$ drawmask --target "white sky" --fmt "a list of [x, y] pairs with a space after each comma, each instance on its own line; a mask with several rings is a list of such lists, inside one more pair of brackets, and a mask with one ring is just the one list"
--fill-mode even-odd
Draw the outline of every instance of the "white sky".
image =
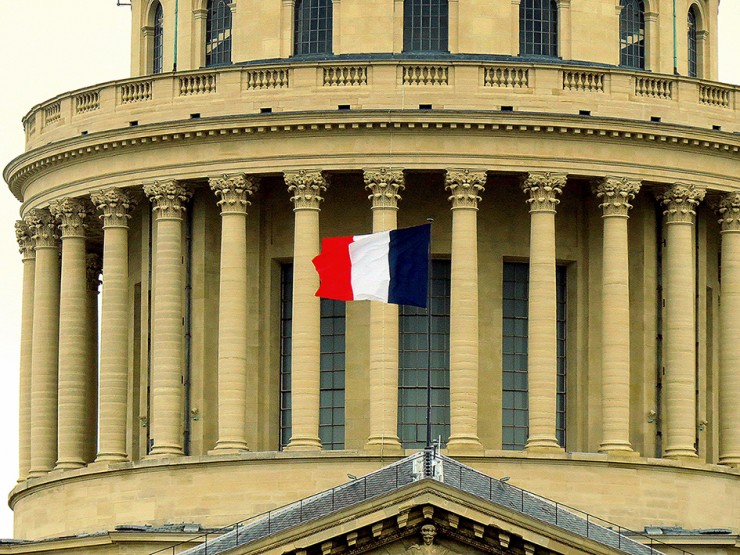
[[[23, 151], [23, 132], [20, 119], [33, 105], [65, 91], [129, 75], [130, 7], [116, 7], [116, 0], [39, 0], [18, 2], [0, 0], [0, 52], [7, 53], [0, 58], [0, 74], [5, 75], [0, 91], [0, 168]], [[20, 326], [21, 261], [15, 240], [14, 223], [19, 214], [19, 205], [4, 184], [0, 184], [0, 305], [2, 312], [0, 323], [0, 412], [4, 419], [0, 429], [0, 443], [5, 454], [0, 459], [0, 497], [14, 486], [17, 476], [17, 426], [18, 350]], [[740, 0], [720, 0], [720, 81], [740, 84]], [[12, 537], [12, 513], [4, 503], [0, 503], [0, 537]]]

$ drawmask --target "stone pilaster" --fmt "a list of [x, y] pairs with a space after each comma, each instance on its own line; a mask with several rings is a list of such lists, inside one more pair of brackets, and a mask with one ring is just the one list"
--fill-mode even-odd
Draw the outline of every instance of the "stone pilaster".
[[327, 187], [327, 180], [321, 172], [301, 170], [296, 172], [285, 172], [284, 177], [294, 205], [294, 258], [292, 340], [292, 436], [286, 450], [320, 450], [322, 445], [318, 436], [319, 427], [320, 389], [320, 299], [314, 295], [320, 284], [311, 260], [319, 253], [319, 219], [321, 196]]
[[118, 462], [127, 460], [126, 435], [129, 342], [128, 277], [128, 222], [132, 200], [122, 189], [108, 188], [95, 193], [91, 197], [98, 210], [103, 221], [103, 284], [101, 304], [100, 372], [99, 441], [96, 462]]
[[726, 195], [720, 200], [718, 211], [720, 216], [721, 232], [721, 302], [719, 307], [720, 327], [719, 405], [719, 463], [739, 467], [740, 465], [740, 391], [740, 321], [738, 317], [740, 313], [740, 193], [734, 192]]
[[257, 178], [238, 174], [212, 178], [208, 181], [211, 188], [217, 196], [222, 218], [221, 241], [219, 307], [218, 378], [218, 440], [214, 451], [219, 453], [243, 451], [248, 449], [246, 437], [247, 392], [248, 372], [257, 373], [256, 360], [250, 361], [247, 352], [247, 326], [248, 322], [247, 299], [247, 209], [250, 204], [249, 198], [253, 195], [258, 186]]
[[557, 347], [557, 333], [555, 217], [558, 198], [567, 181], [567, 175], [545, 172], [528, 174], [522, 185], [523, 191], [527, 194], [531, 220], [530, 238], [529, 288], [528, 342], [529, 418], [529, 435], [526, 445], [527, 450], [561, 451], [556, 436]]
[[34, 290], [35, 268], [35, 243], [31, 229], [25, 221], [17, 221], [15, 225], [16, 235], [23, 263], [23, 279], [20, 351], [19, 378], [19, 469], [18, 482], [27, 480], [30, 468], [31, 448], [31, 406], [33, 329]]
[[665, 425], [663, 430], [665, 441], [664, 456], [671, 458], [697, 457], [695, 447], [696, 430], [695, 373], [695, 272], [693, 251], [695, 208], [704, 197], [705, 191], [691, 185], [675, 184], [660, 195], [659, 200], [664, 209], [665, 238], [666, 250], [663, 273], [665, 308], [664, 353], [665, 385]]
[[60, 291], [59, 240], [56, 222], [48, 209], [32, 209], [25, 218], [34, 239], [36, 252], [36, 262], [34, 288], [31, 376], [31, 462], [28, 476], [32, 478], [42, 476], [52, 470], [57, 460], [57, 391], [58, 379]]
[[629, 439], [630, 425], [630, 350], [629, 271], [628, 214], [632, 200], [639, 191], [641, 182], [619, 177], [610, 176], [594, 181], [593, 190], [599, 201], [603, 216], [602, 281], [602, 334], [602, 435], [600, 451], [610, 453], [633, 453]]
[[478, 311], [478, 253], [477, 220], [478, 204], [486, 182], [486, 171], [447, 170], [445, 182], [452, 208], [450, 331], [450, 419], [451, 433], [448, 443], [450, 454], [465, 454], [482, 453], [483, 449], [478, 436], [478, 382], [479, 360]]
[[[400, 451], [401, 445], [398, 436], [398, 370], [399, 366], [398, 351], [398, 305], [370, 302], [370, 342], [369, 365], [370, 415], [370, 434], [366, 443], [366, 449], [379, 451], [394, 450]], [[366, 188], [370, 193], [368, 197], [372, 204], [373, 232], [378, 232], [396, 229], [399, 194], [404, 188], [404, 171], [388, 168], [364, 169], [364, 180]]]
[[183, 348], [184, 344], [182, 299], [184, 280], [182, 222], [186, 204], [193, 193], [174, 179], [144, 186], [144, 192], [152, 203], [156, 229], [153, 263], [154, 269], [152, 358], [151, 381], [151, 419], [149, 423], [153, 445], [150, 456], [162, 456], [183, 455], [182, 427], [184, 418], [183, 363]]

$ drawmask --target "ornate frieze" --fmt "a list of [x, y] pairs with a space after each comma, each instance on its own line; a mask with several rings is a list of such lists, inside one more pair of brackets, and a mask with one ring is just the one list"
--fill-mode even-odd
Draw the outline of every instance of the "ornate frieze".
[[721, 226], [722, 231], [740, 231], [740, 193], [736, 192], [725, 194], [718, 203], [717, 210], [720, 216], [719, 222]]
[[695, 215], [695, 208], [704, 198], [706, 191], [690, 184], [676, 183], [658, 196], [658, 200], [664, 208], [663, 214], [665, 218], [665, 223], [693, 223]]
[[58, 224], [48, 208], [30, 210], [24, 219], [31, 232], [36, 248], [56, 248], [59, 246], [57, 230]]
[[372, 201], [372, 208], [388, 208], [397, 209], [400, 198], [399, 192], [405, 189], [404, 180], [404, 175], [402, 170], [394, 170], [390, 168], [380, 168], [376, 169], [364, 169], [364, 180], [366, 189], [371, 193], [367, 198]]
[[477, 209], [478, 204], [481, 200], [480, 194], [484, 189], [486, 181], [486, 171], [474, 171], [467, 169], [462, 170], [447, 170], [445, 180], [445, 188], [451, 192], [449, 199], [452, 203], [452, 208], [470, 208]]
[[547, 172], [534, 172], [528, 174], [522, 183], [522, 188], [525, 194], [529, 195], [528, 202], [530, 206], [530, 212], [554, 212], [558, 203], [560, 202], [558, 198], [566, 184], [567, 178], [566, 174]]
[[62, 239], [67, 238], [84, 238], [87, 226], [86, 220], [91, 211], [91, 207], [85, 200], [76, 198], [66, 198], [54, 201], [50, 205], [50, 210], [52, 214], [60, 223], [61, 235]]
[[603, 216], [628, 216], [629, 209], [633, 207], [630, 202], [640, 190], [641, 182], [623, 177], [607, 176], [593, 181], [592, 189], [600, 202], [599, 206], [603, 212]]
[[165, 181], [156, 181], [152, 184], [144, 185], [144, 191], [146, 195], [152, 203], [155, 216], [160, 219], [182, 219], [182, 214], [186, 209], [185, 205], [192, 196], [192, 191], [176, 180], [169, 180]]
[[284, 178], [289, 191], [292, 195], [291, 200], [294, 204], [295, 210], [306, 209], [319, 210], [321, 201], [323, 201], [322, 193], [327, 189], [328, 185], [327, 177], [322, 172], [318, 171], [299, 170], [299, 171], [284, 172]]
[[235, 174], [209, 178], [209, 185], [219, 199], [217, 203], [223, 213], [245, 213], [251, 203], [249, 199], [257, 190], [259, 183], [259, 178], [242, 174]]
[[97, 293], [102, 282], [100, 278], [102, 270], [102, 257], [94, 253], [88, 253], [86, 256], [86, 271], [87, 287], [88, 291], [95, 292]]
[[19, 251], [22, 255], [23, 259], [28, 259], [35, 258], [35, 241], [33, 237], [32, 231], [27, 223], [21, 219], [15, 222], [16, 237], [19, 247]]
[[91, 200], [102, 213], [101, 217], [104, 227], [127, 227], [128, 221], [132, 216], [128, 213], [134, 204], [133, 200], [122, 189], [111, 187], [91, 194]]

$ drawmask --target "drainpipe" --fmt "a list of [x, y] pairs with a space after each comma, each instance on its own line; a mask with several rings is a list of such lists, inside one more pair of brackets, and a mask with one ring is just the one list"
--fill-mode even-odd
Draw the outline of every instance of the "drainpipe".
[[677, 15], [676, 0], [673, 0], [673, 57], [674, 75], [678, 75], [677, 62]]
[[[178, 48], [178, 38], [179, 30], [178, 32], [179, 24], [179, 0], [175, 0], [175, 15], [174, 38], [174, 55], [173, 72], [177, 72]], [[675, 23], [675, 5], [674, 7], [674, 25]], [[676, 1], [674, 0], [674, 5]]]

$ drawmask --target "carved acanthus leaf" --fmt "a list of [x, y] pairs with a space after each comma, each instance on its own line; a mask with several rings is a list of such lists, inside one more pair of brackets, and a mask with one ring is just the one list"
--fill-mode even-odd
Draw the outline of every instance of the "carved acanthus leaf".
[[448, 200], [452, 201], [452, 208], [470, 208], [477, 209], [478, 204], [481, 200], [480, 194], [484, 189], [486, 181], [486, 172], [467, 169], [461, 170], [447, 170], [445, 180], [445, 188], [450, 191], [451, 195]]
[[633, 207], [630, 202], [640, 190], [641, 185], [640, 181], [622, 177], [609, 176], [598, 179], [593, 182], [592, 189], [600, 202], [599, 206], [602, 210], [604, 216], [628, 216], [629, 209]]
[[259, 178], [254, 176], [248, 176], [244, 174], [235, 174], [209, 178], [209, 183], [210, 187], [219, 198], [217, 203], [223, 213], [246, 213], [247, 208], [251, 203], [249, 199], [257, 190], [259, 183]]
[[364, 169], [364, 180], [366, 188], [372, 193], [367, 198], [372, 201], [372, 208], [390, 208], [397, 209], [400, 198], [399, 192], [405, 189], [403, 171], [389, 168], [380, 168], [378, 169]]
[[33, 209], [28, 212], [24, 219], [30, 230], [34, 241], [36, 249], [41, 248], [58, 248], [59, 244], [59, 237], [57, 233], [58, 224], [48, 208], [42, 208], [40, 209]]
[[128, 221], [131, 217], [129, 211], [135, 204], [132, 198], [121, 189], [112, 187], [91, 194], [91, 199], [97, 208], [102, 213], [101, 217], [103, 221], [104, 227], [127, 227]]
[[288, 190], [292, 195], [291, 200], [294, 204], [295, 210], [305, 209], [316, 210], [320, 210], [320, 204], [323, 199], [321, 195], [328, 187], [328, 182], [326, 177], [322, 172], [318, 171], [299, 170], [284, 173], [285, 182], [288, 186]]
[[35, 241], [33, 237], [32, 231], [27, 223], [21, 219], [15, 222], [16, 237], [19, 247], [19, 251], [24, 259], [35, 258]]
[[722, 228], [722, 231], [740, 231], [740, 192], [733, 192], [724, 195], [718, 204], [717, 211], [720, 217], [719, 222]]
[[696, 214], [695, 208], [704, 198], [706, 191], [691, 184], [676, 183], [657, 197], [664, 209], [663, 213], [666, 223], [693, 223]]
[[192, 191], [182, 185], [176, 180], [168, 180], [166, 181], [157, 181], [152, 184], [144, 185], [144, 191], [146, 195], [152, 203], [155, 216], [159, 219], [182, 219], [182, 214], [186, 209], [185, 205], [192, 196]]
[[62, 239], [75, 237], [84, 239], [86, 230], [88, 225], [86, 221], [91, 212], [91, 206], [86, 200], [78, 198], [64, 198], [50, 203], [50, 211], [60, 224], [61, 234]]
[[554, 212], [558, 203], [560, 202], [558, 198], [566, 184], [567, 178], [566, 174], [547, 172], [534, 172], [528, 174], [522, 183], [522, 188], [525, 194], [529, 195], [527, 201], [530, 206], [530, 212]]

